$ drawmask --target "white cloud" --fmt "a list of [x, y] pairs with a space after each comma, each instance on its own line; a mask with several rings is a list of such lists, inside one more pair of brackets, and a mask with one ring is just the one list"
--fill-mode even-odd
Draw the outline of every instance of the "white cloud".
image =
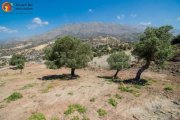
[[4, 26], [0, 26], [0, 34], [1, 32], [8, 33], [15, 33], [19, 31], [8, 28]]
[[176, 17], [178, 18], [175, 20], [180, 21], [180, 17]]
[[136, 18], [137, 16], [137, 14], [132, 14], [130, 15], [132, 18]]
[[119, 15], [118, 15], [115, 17], [119, 20], [124, 18], [126, 16], [123, 14]]
[[148, 26], [152, 24], [151, 22], [140, 22], [139, 24], [141, 25]]
[[47, 21], [43, 21], [38, 17], [37, 17], [33, 19], [31, 24], [27, 25], [27, 28], [30, 29], [34, 29], [38, 27], [44, 26], [49, 24], [49, 22]]
[[94, 11], [91, 9], [89, 9], [88, 12], [90, 12], [90, 13]]

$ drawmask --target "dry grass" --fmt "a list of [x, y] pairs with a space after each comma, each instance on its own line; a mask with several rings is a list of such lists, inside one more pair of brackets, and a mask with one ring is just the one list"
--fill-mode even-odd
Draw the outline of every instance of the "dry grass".
[[[179, 85], [180, 81], [179, 76], [173, 76], [172, 78], [168, 75], [161, 73], [162, 74], [149, 71], [143, 73], [143, 78], [148, 78], [148, 85], [143, 86], [139, 85], [129, 84], [124, 84], [124, 87], [118, 83], [112, 82], [108, 82], [104, 79], [96, 76], [111, 76], [115, 73], [113, 71], [101, 69], [92, 69], [88, 68], [75, 71], [80, 77], [74, 80], [64, 80], [60, 78], [56, 79], [46, 80], [42, 80], [43, 76], [70, 74], [70, 69], [63, 68], [58, 70], [51, 70], [47, 69], [44, 65], [33, 63], [27, 63], [25, 69], [22, 74], [19, 74], [19, 71], [9, 70], [1, 71], [0, 76], [0, 120], [11, 120], [15, 118], [17, 119], [24, 120], [28, 119], [33, 113], [43, 113], [46, 119], [50, 120], [56, 117], [60, 119], [71, 120], [74, 116], [78, 116], [80, 120], [97, 120], [101, 119], [108, 120], [108, 119], [117, 120], [120, 118], [123, 120], [132, 119], [134, 114], [137, 119], [151, 119], [150, 116], [154, 116], [154, 119], [159, 119], [160, 116], [163, 119], [168, 118], [170, 115], [173, 119], [177, 119], [179, 114], [179, 104], [178, 100], [180, 99], [179, 93], [180, 89]], [[14, 90], [21, 93], [23, 96], [22, 98], [12, 102], [7, 103], [3, 100], [14, 92]], [[137, 70], [132, 69], [128, 70], [122, 71], [118, 74], [120, 78], [125, 79], [132, 78], [135, 74]], [[75, 112], [71, 113], [74, 109], [74, 107], [72, 111], [68, 109], [68, 105], [80, 104], [82, 106], [75, 110]], [[160, 109], [166, 114], [161, 114], [158, 109], [158, 107], [154, 109], [154, 106], [164, 106]], [[167, 93], [164, 89], [169, 89], [169, 85], [174, 89]], [[103, 113], [104, 114], [103, 110], [107, 111], [107, 114], [103, 116], [99, 116], [99, 113]], [[66, 115], [63, 113], [67, 110], [70, 111], [71, 115]], [[83, 112], [85, 108], [79, 109], [83, 106], [86, 108], [85, 112]], [[104, 109], [99, 111], [97, 114], [99, 108]]]

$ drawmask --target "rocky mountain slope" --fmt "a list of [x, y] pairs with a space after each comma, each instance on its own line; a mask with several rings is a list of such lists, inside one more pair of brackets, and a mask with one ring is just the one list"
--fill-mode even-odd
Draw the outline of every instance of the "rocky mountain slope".
[[68, 35], [76, 36], [77, 37], [82, 39], [83, 40], [88, 40], [88, 39], [100, 36], [110, 36], [115, 37], [120, 40], [125, 41], [134, 41], [138, 40], [138, 37], [139, 33], [143, 32], [144, 28], [136, 26], [136, 27], [129, 26], [125, 25], [108, 23], [100, 23], [94, 22], [92, 23], [86, 23], [68, 24], [63, 26], [57, 27], [57, 28], [42, 34], [34, 36], [30, 38], [20, 39], [19, 40], [15, 39], [11, 39], [11, 41], [6, 40], [6, 42], [5, 42], [7, 47], [12, 47], [12, 45], [23, 44], [30, 43], [34, 45], [38, 45], [44, 43], [46, 43], [53, 40], [58, 37], [62, 37]]

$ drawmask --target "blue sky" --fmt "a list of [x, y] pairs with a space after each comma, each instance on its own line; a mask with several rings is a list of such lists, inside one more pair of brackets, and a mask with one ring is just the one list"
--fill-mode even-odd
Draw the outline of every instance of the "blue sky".
[[123, 24], [132, 25], [144, 25], [159, 26], [167, 24], [172, 25], [175, 29], [180, 29], [180, 0], [0, 0], [0, 4], [6, 1], [13, 3], [28, 3], [28, 2], [33, 4], [32, 14], [15, 14], [16, 12], [15, 10], [10, 13], [4, 13], [0, 8], [0, 39], [3, 39], [13, 37], [25, 37], [40, 34], [65, 24], [85, 22], [102, 22]]

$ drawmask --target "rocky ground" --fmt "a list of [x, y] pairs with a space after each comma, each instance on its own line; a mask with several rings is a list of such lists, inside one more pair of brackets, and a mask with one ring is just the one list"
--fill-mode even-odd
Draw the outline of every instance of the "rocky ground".
[[[179, 76], [175, 76], [171, 73], [160, 73], [149, 71], [143, 72], [143, 77], [147, 83], [143, 85], [139, 85], [120, 82], [120, 81], [129, 79], [134, 77], [137, 69], [131, 69], [119, 72], [119, 80], [115, 82], [111, 81], [108, 77], [113, 75], [115, 71], [111, 70], [96, 68], [87, 68], [75, 71], [80, 77], [74, 80], [67, 80], [64, 74], [69, 74], [70, 69], [63, 68], [58, 70], [52, 70], [46, 69], [45, 65], [34, 63], [27, 63], [25, 69], [21, 75], [18, 70], [13, 70], [9, 69], [0, 72], [0, 120], [25, 120], [29, 118], [32, 114], [37, 113], [43, 113], [47, 120], [52, 120], [53, 116], [61, 120], [72, 120], [74, 116], [78, 116], [79, 118], [83, 120], [82, 117], [85, 117], [91, 120], [180, 120], [180, 81]], [[75, 112], [66, 116], [64, 113], [68, 108], [68, 106], [73, 104], [80, 104], [86, 108], [86, 113], [81, 113]], [[7, 102], [6, 98], [10, 95], [15, 91], [20, 93], [24, 96], [22, 98], [15, 101]], [[97, 110], [101, 108], [106, 111], [107, 114], [103, 116], [98, 115]], [[109, 101], [109, 99], [115, 100], [117, 104], [116, 106], [112, 106]]]

